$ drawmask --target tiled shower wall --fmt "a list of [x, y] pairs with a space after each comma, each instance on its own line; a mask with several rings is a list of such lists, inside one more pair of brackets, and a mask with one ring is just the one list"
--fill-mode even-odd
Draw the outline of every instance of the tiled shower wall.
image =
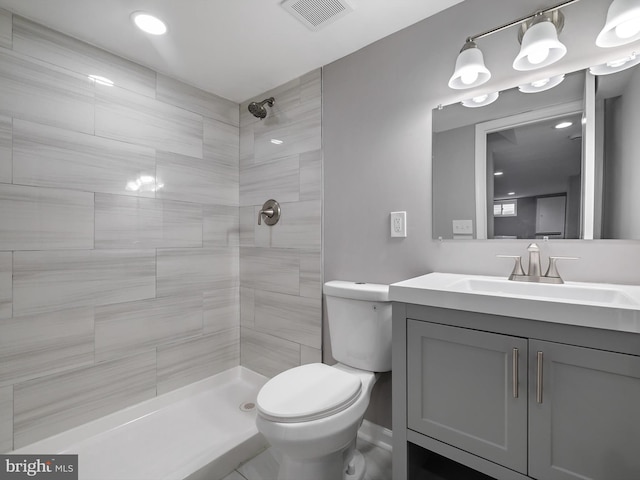
[[[239, 364], [239, 105], [204, 92], [0, 10], [0, 452], [10, 450]], [[319, 239], [309, 242], [306, 231], [290, 226], [295, 244], [281, 245], [257, 264], [275, 262], [284, 282], [276, 281], [278, 298], [295, 293], [292, 309], [314, 300], [312, 312], [317, 315], [320, 299], [313, 271], [305, 265], [318, 263]], [[315, 220], [319, 211], [318, 192], [301, 179], [302, 190], [278, 198], [284, 202], [283, 230], [308, 199]], [[246, 284], [256, 299], [256, 312], [273, 300], [262, 286], [263, 276]], [[256, 203], [255, 176], [248, 175], [247, 205]], [[103, 86], [87, 79], [89, 73], [113, 79], [115, 86]], [[305, 331], [297, 341], [317, 350], [321, 345]], [[289, 282], [289, 267], [300, 269], [301, 284]], [[257, 314], [251, 334], [260, 336], [263, 319]], [[279, 163], [314, 163], [297, 157]], [[253, 168], [269, 168], [264, 155]], [[276, 303], [275, 313], [289, 307], [289, 303]], [[294, 344], [272, 333], [278, 341]], [[247, 254], [261, 252], [255, 246]]]
[[[254, 118], [247, 110], [248, 101], [241, 105], [240, 114], [240, 256], [241, 364], [268, 377], [300, 364], [321, 361], [322, 318], [321, 231], [322, 155], [321, 144], [321, 70], [318, 69], [252, 100], [260, 101], [272, 95], [276, 100], [265, 120]], [[259, 209], [267, 199], [276, 199], [282, 207], [282, 219], [275, 226], [257, 225]]]

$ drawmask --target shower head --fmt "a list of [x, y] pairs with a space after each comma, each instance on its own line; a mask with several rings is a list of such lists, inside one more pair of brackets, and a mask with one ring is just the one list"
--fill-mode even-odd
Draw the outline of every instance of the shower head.
[[275, 101], [273, 97], [270, 97], [260, 102], [251, 102], [248, 106], [249, 112], [257, 118], [262, 119], [267, 116], [267, 112], [264, 106], [266, 103], [270, 107], [272, 107]]

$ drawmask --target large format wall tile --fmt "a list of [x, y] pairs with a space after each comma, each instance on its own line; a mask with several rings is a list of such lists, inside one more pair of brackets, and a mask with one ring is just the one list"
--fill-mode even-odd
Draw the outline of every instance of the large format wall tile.
[[114, 82], [117, 86], [149, 96], [155, 96], [156, 77], [153, 71], [100, 49], [30, 21], [18, 16], [14, 16], [13, 27], [13, 50], [49, 63], [68, 69], [86, 76], [93, 75], [105, 77]]
[[176, 106], [228, 124], [238, 127], [239, 123], [239, 104], [183, 83], [160, 74], [157, 75], [157, 91], [156, 98], [162, 101]]
[[165, 186], [156, 193], [157, 198], [161, 198], [209, 204], [237, 206], [239, 202], [238, 183], [238, 167], [206, 159], [202, 159], [165, 152], [157, 152], [157, 181]]
[[202, 334], [203, 326], [203, 305], [202, 294], [188, 297], [170, 297], [96, 307], [95, 318], [95, 352], [96, 362], [118, 358], [151, 349], [174, 340]]
[[270, 198], [276, 199], [279, 203], [299, 201], [299, 155], [294, 155], [272, 162], [252, 166], [241, 169], [240, 186], [240, 202], [241, 206], [256, 205], [261, 205]]
[[7, 452], [13, 450], [13, 386], [8, 386], [6, 387], [0, 387], [0, 453]]
[[155, 396], [156, 392], [155, 384], [156, 358], [155, 351], [100, 364], [61, 374], [46, 377], [15, 385], [14, 390], [14, 443], [17, 448], [76, 426]]
[[244, 287], [288, 294], [299, 294], [299, 256], [296, 250], [241, 247], [240, 252], [240, 283]]
[[81, 132], [94, 133], [94, 88], [89, 79], [35, 60], [26, 59], [22, 56], [6, 50], [0, 50], [0, 113], [14, 117], [62, 127]]
[[95, 194], [95, 248], [143, 248], [202, 247], [202, 206], [190, 203], [102, 194]]
[[322, 150], [317, 150], [300, 154], [300, 191], [299, 200], [322, 200]]
[[300, 250], [300, 295], [305, 297], [318, 298], [322, 298], [322, 255], [320, 250]]
[[13, 256], [12, 252], [0, 252], [0, 320], [12, 317], [12, 286], [13, 270], [12, 266], [13, 262]]
[[214, 248], [192, 249], [158, 249], [157, 254], [157, 297], [181, 295], [189, 295], [209, 291], [213, 289], [234, 287], [238, 285], [238, 247], [218, 247]]
[[11, 385], [6, 387], [0, 387], [0, 453], [7, 452], [13, 450], [13, 388]]
[[0, 183], [12, 183], [12, 118], [0, 115]]
[[239, 337], [239, 328], [232, 329], [158, 348], [157, 373], [158, 395], [221, 372], [225, 370], [238, 365], [240, 360]]
[[285, 295], [255, 290], [255, 328], [284, 339], [316, 348], [321, 348], [321, 327], [322, 321], [321, 300], [317, 298], [308, 298], [291, 295]]
[[242, 328], [240, 345], [241, 353], [242, 365], [268, 377], [272, 377], [286, 370], [300, 365], [300, 345], [271, 335], [246, 328]]
[[0, 9], [0, 47], [11, 49], [12, 47], [12, 15], [7, 11]]
[[0, 250], [29, 250], [80, 249], [93, 247], [93, 221], [94, 205], [93, 193], [54, 189], [45, 189], [27, 186], [0, 184]]
[[203, 121], [201, 116], [145, 96], [116, 87], [112, 87], [96, 85], [95, 126], [96, 135], [148, 146], [164, 151], [172, 152], [199, 158], [203, 158]]
[[238, 287], [229, 288], [213, 290], [204, 293], [203, 302], [204, 314], [203, 318], [204, 328], [204, 333], [210, 333], [240, 326], [240, 299]]
[[13, 183], [46, 187], [53, 187], [137, 196], [153, 197], [156, 193], [151, 189], [133, 189], [128, 186], [143, 178], [155, 178], [155, 150], [151, 148], [75, 132], [16, 119], [13, 123], [14, 140], [13, 145]]
[[257, 246], [288, 248], [321, 248], [321, 201], [316, 201], [310, 201], [287, 203], [281, 203], [282, 215], [280, 221], [272, 227], [267, 229], [255, 226], [255, 242]]
[[154, 250], [90, 250], [89, 251], [31, 252], [15, 252], [13, 270], [13, 307], [14, 315], [20, 315], [44, 312], [79, 306], [94, 306], [131, 301], [155, 297], [156, 266]]
[[37, 315], [18, 317], [0, 322], [0, 385], [6, 385], [20, 382], [93, 363], [94, 357], [94, 317], [92, 308], [80, 308]]
[[204, 118], [203, 138], [204, 146], [204, 158], [220, 163], [233, 166], [238, 169], [239, 163], [239, 131], [237, 127], [212, 119]]
[[239, 246], [239, 208], [231, 206], [222, 206], [218, 205], [214, 206], [206, 205], [203, 208], [203, 246], [207, 247], [220, 246]]

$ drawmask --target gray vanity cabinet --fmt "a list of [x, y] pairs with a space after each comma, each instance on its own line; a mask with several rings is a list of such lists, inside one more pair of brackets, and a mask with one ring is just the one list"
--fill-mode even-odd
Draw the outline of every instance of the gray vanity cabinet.
[[640, 357], [544, 341], [530, 340], [529, 353], [529, 437], [530, 441], [529, 476], [537, 479], [554, 480], [623, 480], [640, 479]]
[[394, 309], [394, 480], [417, 479], [423, 475], [414, 473], [422, 458], [408, 444], [434, 452], [498, 480], [640, 480], [640, 337], [633, 334], [448, 309], [395, 303]]
[[408, 401], [408, 427], [416, 431], [484, 458], [526, 474], [527, 464], [527, 340], [522, 338], [411, 320], [407, 320], [407, 375], [410, 380], [407, 385]]

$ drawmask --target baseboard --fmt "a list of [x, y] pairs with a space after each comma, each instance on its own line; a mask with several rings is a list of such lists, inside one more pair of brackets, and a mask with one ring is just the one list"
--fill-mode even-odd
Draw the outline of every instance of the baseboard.
[[362, 424], [358, 432], [358, 437], [365, 441], [366, 441], [391, 452], [392, 449], [392, 432], [391, 430], [373, 423], [365, 419]]

